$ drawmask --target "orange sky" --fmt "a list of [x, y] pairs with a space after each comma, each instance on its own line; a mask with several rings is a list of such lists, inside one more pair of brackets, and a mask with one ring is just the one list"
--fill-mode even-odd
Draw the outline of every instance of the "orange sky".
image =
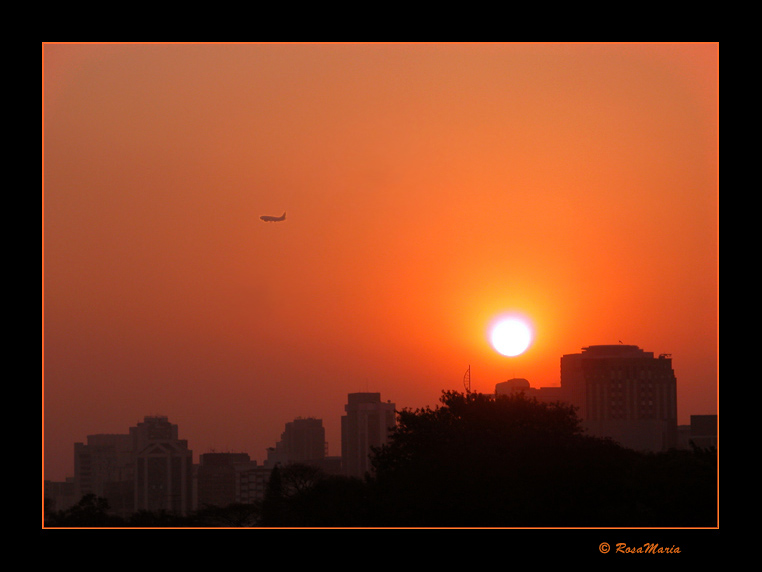
[[[44, 477], [58, 481], [73, 475], [73, 445], [96, 433], [125, 433], [146, 415], [167, 414], [197, 456], [210, 450], [244, 452], [261, 461], [291, 419], [301, 416], [323, 418], [331, 455], [340, 455], [340, 419], [348, 392], [376, 391], [402, 408], [436, 404], [442, 389], [458, 389], [470, 363], [474, 390], [490, 393], [498, 381], [525, 376], [535, 387], [560, 384], [560, 357], [588, 345], [624, 342], [658, 354], [671, 352], [678, 383], [678, 422], [687, 423], [691, 414], [716, 412], [718, 369], [718, 44], [47, 44], [43, 46], [43, 162]], [[486, 337], [490, 319], [506, 309], [522, 312], [533, 322], [536, 340], [525, 354], [511, 359], [494, 352]], [[287, 211], [285, 223], [262, 223], [258, 216]]]

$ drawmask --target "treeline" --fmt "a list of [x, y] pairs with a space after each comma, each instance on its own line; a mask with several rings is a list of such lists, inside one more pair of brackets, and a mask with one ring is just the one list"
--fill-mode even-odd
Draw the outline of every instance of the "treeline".
[[626, 449], [611, 441], [585, 436], [573, 407], [561, 403], [543, 404], [520, 394], [496, 397], [470, 393], [443, 392], [439, 407], [401, 411], [388, 444], [372, 452], [373, 476], [359, 479], [327, 475], [315, 467], [295, 464], [273, 469], [264, 501], [255, 504], [208, 507], [185, 517], [164, 513], [139, 512], [124, 520], [111, 515], [104, 500], [89, 496], [72, 508], [47, 515], [46, 527], [531, 527], [712, 527], [717, 525], [717, 458], [716, 449], [643, 453]]

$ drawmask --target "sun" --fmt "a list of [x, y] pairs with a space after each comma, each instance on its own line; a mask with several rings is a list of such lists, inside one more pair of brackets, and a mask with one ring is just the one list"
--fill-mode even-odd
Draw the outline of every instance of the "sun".
[[532, 331], [526, 320], [516, 317], [504, 317], [497, 320], [492, 327], [490, 331], [490, 340], [495, 350], [501, 354], [510, 357], [519, 355], [526, 351], [532, 342]]

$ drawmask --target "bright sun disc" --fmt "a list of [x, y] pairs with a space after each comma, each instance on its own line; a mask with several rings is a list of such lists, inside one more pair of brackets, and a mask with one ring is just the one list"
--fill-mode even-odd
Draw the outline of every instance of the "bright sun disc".
[[522, 320], [515, 318], [507, 318], [499, 321], [492, 329], [490, 335], [491, 342], [496, 351], [503, 355], [511, 357], [516, 356], [524, 352], [530, 345], [532, 338], [532, 333], [528, 325]]

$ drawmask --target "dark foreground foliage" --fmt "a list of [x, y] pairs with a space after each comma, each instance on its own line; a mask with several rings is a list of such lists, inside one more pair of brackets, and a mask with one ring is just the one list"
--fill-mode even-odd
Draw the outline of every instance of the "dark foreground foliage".
[[75, 507], [48, 516], [47, 527], [115, 526], [140, 527], [548, 527], [715, 527], [717, 522], [717, 470], [715, 450], [672, 451], [650, 455], [626, 449], [609, 440], [585, 436], [573, 408], [563, 404], [543, 404], [520, 395], [494, 397], [472, 393], [444, 392], [439, 407], [398, 412], [398, 424], [388, 444], [373, 452], [374, 475], [363, 480], [329, 475], [306, 465], [291, 465], [273, 470], [265, 499], [261, 504], [202, 509], [187, 517], [142, 512], [124, 520], [110, 516], [102, 498], [86, 497]]
[[679, 450], [658, 454], [639, 453], [622, 447], [612, 441], [585, 436], [573, 408], [563, 403], [545, 404], [519, 394], [495, 397], [445, 391], [439, 408], [400, 412], [399, 425], [388, 444], [380, 449], [374, 457], [375, 493], [382, 511], [377, 515], [380, 523], [410, 526], [570, 527], [655, 526], [715, 526], [716, 474], [715, 454]]

